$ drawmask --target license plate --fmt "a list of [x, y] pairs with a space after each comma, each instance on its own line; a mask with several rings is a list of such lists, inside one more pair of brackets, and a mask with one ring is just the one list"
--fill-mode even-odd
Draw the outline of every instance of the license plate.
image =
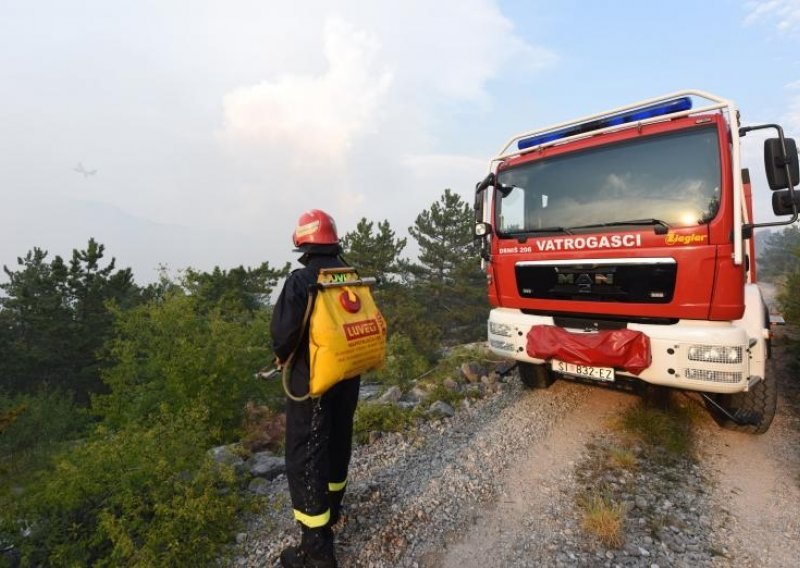
[[604, 381], [614, 381], [615, 377], [613, 368], [589, 366], [585, 365], [569, 363], [557, 360], [552, 360], [551, 365], [553, 371], [570, 375]]

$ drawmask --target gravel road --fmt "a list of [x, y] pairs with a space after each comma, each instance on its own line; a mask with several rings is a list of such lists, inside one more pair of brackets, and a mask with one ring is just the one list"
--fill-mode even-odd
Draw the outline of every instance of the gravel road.
[[[455, 416], [426, 424], [414, 432], [386, 435], [372, 444], [356, 448], [348, 487], [346, 520], [335, 528], [340, 566], [429, 566], [433, 567], [548, 566], [716, 566], [798, 566], [800, 551], [800, 395], [785, 347], [778, 344], [771, 365], [782, 387], [778, 415], [769, 432], [760, 437], [724, 431], [702, 412], [695, 421], [696, 457], [663, 460], [639, 447], [632, 447], [638, 466], [630, 470], [608, 469], [603, 465], [607, 449], [620, 434], [610, 426], [612, 418], [639, 399], [630, 393], [560, 381], [543, 391], [527, 391], [512, 373], [496, 395], [461, 407]], [[234, 566], [274, 566], [280, 549], [296, 541], [299, 531], [292, 523], [284, 477], [272, 481], [266, 507], [240, 536]], [[583, 528], [578, 496], [598, 486], [624, 508], [623, 542], [614, 547], [604, 545]], [[696, 404], [683, 396], [686, 405]]]

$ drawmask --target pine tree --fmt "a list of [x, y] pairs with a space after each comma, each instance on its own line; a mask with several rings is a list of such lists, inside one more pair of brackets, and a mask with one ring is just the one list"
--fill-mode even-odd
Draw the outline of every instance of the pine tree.
[[446, 188], [440, 199], [416, 217], [415, 225], [408, 229], [420, 247], [419, 263], [409, 265], [409, 272], [413, 277], [418, 300], [424, 306], [429, 318], [436, 323], [443, 338], [448, 342], [477, 340], [484, 337], [484, 328], [488, 310], [485, 288], [485, 277], [480, 269], [479, 246], [473, 238], [472, 231], [474, 220], [472, 208], [458, 195]]
[[407, 242], [406, 238], [396, 238], [395, 233], [390, 226], [388, 220], [377, 223], [377, 230], [373, 233], [374, 223], [363, 217], [358, 223], [355, 230], [346, 234], [342, 239], [344, 254], [349, 262], [358, 269], [360, 275], [375, 277], [384, 282], [390, 281], [400, 273], [399, 257]]
[[345, 259], [358, 270], [360, 275], [377, 277], [380, 283], [372, 290], [376, 302], [387, 322], [389, 335], [395, 343], [409, 342], [417, 352], [431, 360], [435, 360], [441, 336], [438, 329], [430, 321], [423, 305], [419, 303], [414, 290], [415, 284], [408, 271], [409, 263], [401, 259], [400, 255], [406, 245], [407, 239], [397, 237], [387, 220], [377, 223], [377, 231], [374, 223], [362, 217], [354, 231], [348, 233], [342, 238], [343, 252]]
[[271, 295], [278, 281], [289, 273], [290, 266], [288, 262], [282, 269], [273, 269], [267, 261], [255, 268], [241, 266], [228, 270], [216, 267], [210, 272], [201, 272], [190, 268], [186, 270], [180, 286], [190, 294], [197, 297], [202, 311], [217, 308], [227, 312], [245, 310], [251, 314], [268, 306]]
[[72, 308], [76, 335], [73, 341], [72, 365], [75, 375], [69, 386], [76, 394], [79, 401], [87, 402], [90, 395], [103, 390], [103, 384], [100, 378], [99, 352], [111, 334], [112, 316], [108, 308], [108, 302], [113, 302], [123, 308], [135, 305], [139, 299], [139, 291], [133, 280], [133, 275], [130, 269], [115, 270], [116, 259], [112, 258], [106, 266], [100, 266], [104, 258], [105, 246], [91, 238], [85, 250], [73, 250], [67, 281], [66, 299]]
[[0, 323], [2, 327], [0, 347], [0, 388], [13, 392], [31, 392], [43, 383], [58, 384], [63, 377], [64, 369], [70, 366], [72, 351], [72, 343], [76, 331], [72, 316], [72, 311], [66, 296], [68, 270], [61, 258], [57, 256], [52, 262], [47, 260], [48, 252], [35, 247], [24, 256], [17, 259], [18, 270], [14, 271], [4, 266], [8, 282], [0, 285], [5, 297], [0, 297]]
[[49, 262], [47, 251], [35, 248], [18, 260], [18, 271], [3, 267], [9, 281], [0, 286], [7, 297], [0, 298], [0, 320], [5, 338], [0, 367], [0, 386], [14, 392], [32, 392], [44, 385], [73, 392], [81, 403], [87, 403], [91, 394], [102, 388], [99, 372], [98, 352], [110, 335], [112, 319], [107, 304], [110, 300], [125, 308], [139, 302], [140, 292], [129, 269], [115, 270], [115, 259], [101, 267], [105, 246], [90, 238], [86, 250], [74, 250], [68, 267], [59, 255]]
[[758, 270], [760, 278], [780, 278], [796, 271], [800, 265], [800, 258], [797, 254], [800, 250], [800, 227], [793, 225], [781, 230], [764, 235], [763, 247], [758, 255]]

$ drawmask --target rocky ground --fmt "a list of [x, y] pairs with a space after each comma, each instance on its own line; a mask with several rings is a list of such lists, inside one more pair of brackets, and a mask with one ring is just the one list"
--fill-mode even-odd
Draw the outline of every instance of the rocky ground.
[[[700, 456], [713, 482], [712, 498], [718, 517], [729, 521], [718, 526], [718, 541], [729, 551], [734, 567], [800, 566], [800, 382], [798, 378], [798, 361], [792, 359], [786, 344], [786, 330], [781, 330], [776, 338], [771, 368], [779, 380], [778, 411], [769, 431], [760, 437], [708, 427], [698, 430]], [[800, 339], [794, 329], [795, 340]]]
[[[756, 437], [722, 430], [702, 412], [694, 413], [694, 450], [681, 457], [659, 455], [659, 450], [623, 440], [611, 422], [628, 406], [639, 402], [633, 394], [559, 380], [548, 390], [527, 391], [512, 372], [488, 398], [463, 403], [454, 416], [431, 421], [410, 432], [386, 435], [355, 450], [348, 491], [346, 519], [336, 527], [340, 566], [646, 566], [796, 566], [800, 553], [800, 393], [786, 349], [778, 344], [772, 366], [781, 383], [779, 412], [768, 434]], [[292, 521], [285, 478], [279, 475], [264, 488], [267, 504], [239, 537], [232, 566], [273, 566], [282, 547], [295, 542], [299, 533]], [[605, 544], [584, 528], [580, 500], [589, 495], [601, 495], [624, 510], [621, 543]], [[624, 467], [614, 466], [608, 458], [619, 447], [625, 447], [631, 463]], [[697, 404], [682, 396], [685, 405]]]

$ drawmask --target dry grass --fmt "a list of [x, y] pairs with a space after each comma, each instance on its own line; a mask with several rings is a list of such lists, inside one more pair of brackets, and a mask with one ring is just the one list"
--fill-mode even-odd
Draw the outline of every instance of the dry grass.
[[578, 503], [583, 512], [583, 528], [588, 532], [594, 535], [605, 545], [612, 548], [619, 548], [624, 544], [623, 530], [623, 523], [626, 511], [623, 504], [613, 502], [609, 496], [594, 492], [582, 497]]
[[608, 449], [608, 458], [611, 465], [629, 471], [636, 469], [638, 466], [638, 459], [633, 451], [629, 449], [616, 447], [612, 447]]

